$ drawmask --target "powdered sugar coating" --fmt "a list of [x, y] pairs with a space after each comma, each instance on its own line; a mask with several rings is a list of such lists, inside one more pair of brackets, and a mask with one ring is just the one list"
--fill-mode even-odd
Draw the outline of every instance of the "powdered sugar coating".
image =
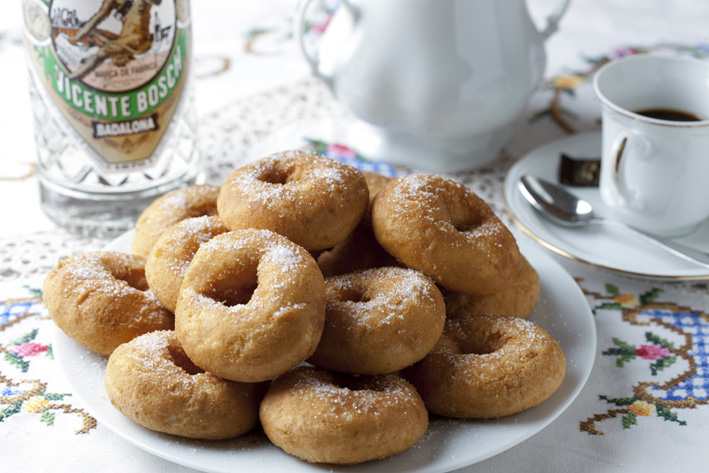
[[220, 188], [216, 186], [206, 184], [202, 185], [195, 184], [174, 190], [165, 194], [154, 201], [142, 212], [136, 224], [132, 247], [132, 253], [147, 258], [153, 246], [164, 232], [168, 230], [171, 226], [185, 219], [207, 215], [212, 216], [217, 215], [217, 198]]
[[395, 375], [353, 377], [335, 374], [307, 366], [301, 366], [275, 379], [260, 408], [260, 416], [264, 430], [271, 441], [289, 453], [310, 462], [344, 464], [356, 463], [386, 457], [407, 449], [422, 437], [428, 427], [428, 416], [420, 396], [408, 382]]
[[217, 216], [202, 216], [183, 220], [173, 225], [160, 237], [151, 250], [146, 262], [146, 276], [148, 283], [158, 298], [166, 308], [174, 312], [176, 308], [183, 277], [194, 255], [201, 245], [217, 235], [229, 231]]
[[377, 241], [390, 253], [409, 267], [422, 271], [444, 287], [461, 292], [478, 295], [491, 294], [501, 291], [518, 272], [520, 255], [513, 235], [497, 217], [487, 204], [470, 189], [455, 181], [431, 174], [412, 174], [391, 181], [380, 192], [374, 201], [372, 209], [372, 222]]
[[356, 169], [325, 157], [300, 151], [285, 151], [262, 159], [238, 169], [227, 178], [220, 193], [217, 204], [220, 217], [231, 230], [250, 228], [267, 229], [283, 235], [310, 251], [330, 248], [343, 241], [359, 222], [367, 207], [368, 195], [366, 183], [361, 173]]
[[417, 271], [394, 266], [360, 271], [326, 279], [327, 312], [325, 325], [319, 346], [309, 361], [315, 365], [332, 370], [356, 374], [382, 374], [394, 372], [418, 361], [433, 348], [443, 329], [445, 312], [442, 296], [432, 280]]
[[351, 377], [334, 373], [313, 371], [302, 376], [296, 376], [297, 381], [290, 387], [290, 395], [302, 398], [304, 403], [318, 412], [314, 416], [329, 416], [336, 417], [366, 414], [379, 415], [383, 409], [416, 402], [417, 398], [415, 391], [401, 378], [394, 376], [377, 376]]
[[443, 416], [469, 418], [495, 418], [513, 414], [538, 404], [549, 397], [562, 383], [566, 369], [564, 353], [556, 340], [540, 327], [530, 321], [515, 317], [487, 315], [467, 315], [448, 320], [442, 336], [436, 348], [423, 360], [405, 371], [404, 375], [416, 386], [424, 400], [429, 411]]
[[195, 367], [183, 351], [173, 331], [156, 331], [138, 337], [118, 347], [109, 358], [105, 374], [106, 394], [117, 409], [137, 423], [150, 429], [190, 438], [209, 439], [223, 439], [236, 437], [252, 429], [258, 423], [258, 406], [266, 386], [230, 382]]
[[196, 365], [223, 378], [244, 382], [256, 382], [268, 380], [286, 371], [306, 359], [315, 349], [321, 336], [325, 313], [324, 280], [314, 260], [305, 250], [284, 237], [269, 231], [252, 229], [229, 232], [218, 235], [200, 246], [185, 274], [176, 311], [176, 331], [185, 350]]
[[141, 334], [155, 330], [173, 328], [173, 315], [163, 307], [149, 288], [145, 278], [144, 268], [145, 260], [138, 256], [115, 252], [103, 252], [99, 251], [75, 255], [64, 260], [48, 274], [43, 287], [43, 296], [50, 315], [58, 327], [84, 347], [101, 354], [109, 354], [119, 345]]

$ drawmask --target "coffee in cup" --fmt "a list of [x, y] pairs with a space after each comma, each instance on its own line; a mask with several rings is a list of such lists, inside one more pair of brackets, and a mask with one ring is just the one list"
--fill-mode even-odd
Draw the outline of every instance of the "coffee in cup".
[[677, 236], [688, 234], [709, 217], [709, 92], [709, 62], [691, 58], [662, 56], [642, 55], [612, 61], [600, 69], [594, 77], [594, 90], [602, 104], [603, 138], [600, 183], [600, 194], [613, 217], [639, 229], [661, 236]]

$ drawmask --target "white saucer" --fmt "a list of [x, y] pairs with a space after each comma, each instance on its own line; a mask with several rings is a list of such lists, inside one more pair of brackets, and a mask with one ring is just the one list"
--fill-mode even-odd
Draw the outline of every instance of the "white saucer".
[[[534, 210], [521, 194], [518, 188], [519, 177], [527, 173], [559, 183], [558, 176], [561, 152], [575, 157], [584, 158], [601, 157], [601, 132], [591, 132], [570, 136], [548, 144], [529, 153], [511, 168], [505, 179], [504, 192], [506, 204], [513, 219], [527, 234], [547, 248], [566, 257], [600, 267], [631, 275], [667, 279], [709, 279], [709, 269], [693, 264], [638, 239], [624, 232], [601, 225], [593, 225], [582, 228], [568, 228], [553, 223]], [[690, 246], [709, 252], [709, 220], [694, 232], [676, 240]], [[590, 202], [599, 216], [606, 216], [609, 212], [601, 199], [597, 187], [574, 187], [571, 191]]]

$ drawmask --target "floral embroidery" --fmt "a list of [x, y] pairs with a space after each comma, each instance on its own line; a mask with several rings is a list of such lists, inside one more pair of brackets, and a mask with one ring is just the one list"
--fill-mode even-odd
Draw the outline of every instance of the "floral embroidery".
[[4, 408], [0, 408], [0, 422], [4, 422], [8, 418], [19, 413], [28, 414], [40, 414], [40, 421], [52, 427], [55, 419], [55, 410], [61, 410], [65, 412], [79, 412], [69, 408], [65, 405], [54, 405], [53, 401], [61, 400], [71, 394], [43, 393], [37, 393], [26, 399], [20, 398], [11, 403], [10, 405]]
[[552, 78], [551, 82], [555, 88], [567, 90], [573, 90], [580, 85], [586, 80], [583, 76], [577, 75], [563, 75]]
[[52, 351], [49, 345], [44, 345], [33, 341], [37, 335], [38, 330], [36, 329], [29, 333], [11, 342], [5, 350], [5, 359], [26, 373], [29, 368], [29, 358], [38, 356], [42, 354], [46, 354], [51, 357], [53, 356]]
[[[625, 414], [621, 416], [621, 423], [624, 429], [629, 429], [637, 423], [638, 416], [643, 417], [649, 417], [656, 416], [661, 418], [666, 421], [676, 422], [679, 425], [685, 426], [687, 422], [679, 420], [677, 414], [667, 408], [661, 403], [652, 404], [642, 399], [636, 397], [626, 398], [609, 398], [602, 395], [600, 399], [622, 408], [614, 411], [608, 411], [617, 414]], [[602, 434], [602, 432], [587, 432], [590, 433]], [[582, 422], [582, 430], [584, 430]]]
[[33, 413], [40, 413], [50, 405], [50, 401], [40, 396], [34, 396], [29, 399], [23, 403], [22, 408], [22, 412]]
[[46, 310], [41, 300], [41, 290], [25, 288], [30, 297], [0, 301], [0, 333], [29, 319], [36, 320], [40, 328], [36, 328], [4, 344], [0, 343], [0, 350], [7, 365], [0, 365], [0, 425], [9, 417], [18, 415], [29, 416], [37, 416], [38, 420], [48, 426], [53, 426], [57, 414], [73, 414], [78, 416], [81, 423], [76, 433], [87, 433], [96, 427], [96, 420], [81, 409], [76, 408], [63, 401], [71, 394], [49, 392], [47, 383], [39, 379], [27, 379], [15, 380], [4, 372], [3, 367], [8, 365], [23, 373], [32, 373], [32, 361], [42, 358], [53, 360], [52, 344], [42, 343], [43, 327], [51, 323], [46, 314]]
[[650, 365], [651, 374], [654, 376], [660, 371], [674, 364], [677, 360], [677, 356], [671, 353], [675, 346], [670, 342], [657, 336], [650, 332], [645, 332], [646, 340], [651, 344], [637, 347], [631, 345], [616, 338], [612, 340], [616, 346], [601, 353], [604, 355], [617, 356], [616, 365], [621, 368], [625, 363], [638, 357], [645, 360], [656, 361]]
[[669, 348], [661, 347], [657, 345], [642, 345], [635, 350], [635, 354], [640, 357], [649, 360], [657, 360], [669, 357]]
[[633, 413], [637, 415], [644, 416], [649, 416], [657, 412], [656, 405], [650, 404], [643, 400], [638, 400], [629, 406], [629, 410]]
[[[580, 423], [580, 430], [593, 435], [604, 435], [597, 425], [607, 419], [620, 418], [623, 429], [628, 429], [638, 424], [638, 419], [657, 417], [684, 427], [686, 421], [680, 419], [677, 411], [709, 404], [709, 354], [705, 348], [709, 340], [709, 314], [697, 311], [671, 303], [659, 302], [660, 289], [653, 289], [636, 296], [619, 290], [616, 286], [606, 285], [606, 294], [586, 292], [597, 304], [593, 309], [594, 314], [599, 315], [600, 311], [620, 314], [623, 321], [635, 326], [654, 328], [646, 331], [644, 343], [634, 345], [618, 338], [612, 338], [613, 346], [603, 351], [602, 355], [616, 358], [616, 366], [622, 370], [631, 360], [647, 363], [651, 378], [656, 378], [661, 371], [668, 371], [670, 379], [666, 381], [646, 380], [637, 382], [632, 388], [632, 392], [628, 397], [614, 398], [599, 394], [599, 399], [613, 405], [607, 412], [595, 415]], [[670, 341], [671, 336], [681, 339], [679, 343]], [[678, 364], [681, 359], [684, 363]]]
[[357, 168], [361, 171], [379, 173], [389, 177], [396, 177], [410, 173], [406, 168], [399, 166], [393, 166], [387, 163], [381, 162], [373, 162], [362, 156], [355, 150], [345, 145], [337, 143], [329, 143], [325, 141], [306, 137], [306, 148], [312, 151], [326, 156]]
[[48, 350], [48, 346], [32, 342], [24, 342], [20, 344], [13, 347], [9, 350], [12, 353], [22, 357], [29, 356], [35, 356]]

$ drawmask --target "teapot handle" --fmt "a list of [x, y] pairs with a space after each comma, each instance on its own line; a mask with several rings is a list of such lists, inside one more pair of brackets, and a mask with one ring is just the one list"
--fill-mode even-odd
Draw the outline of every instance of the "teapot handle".
[[558, 30], [558, 26], [560, 21], [562, 17], [566, 12], [570, 4], [570, 0], [562, 0], [558, 5], [555, 11], [547, 17], [547, 24], [545, 28], [541, 33], [541, 34], [545, 40], [547, 39]]
[[[312, 74], [327, 83], [329, 79], [320, 72], [319, 65], [319, 59], [316, 55], [312, 55], [305, 46], [306, 21], [305, 16], [309, 7], [313, 0], [302, 0], [298, 6], [294, 20], [294, 31], [299, 48], [302, 55], [310, 67]], [[355, 22], [357, 16], [355, 8], [349, 0], [340, 0], [341, 5]]]

